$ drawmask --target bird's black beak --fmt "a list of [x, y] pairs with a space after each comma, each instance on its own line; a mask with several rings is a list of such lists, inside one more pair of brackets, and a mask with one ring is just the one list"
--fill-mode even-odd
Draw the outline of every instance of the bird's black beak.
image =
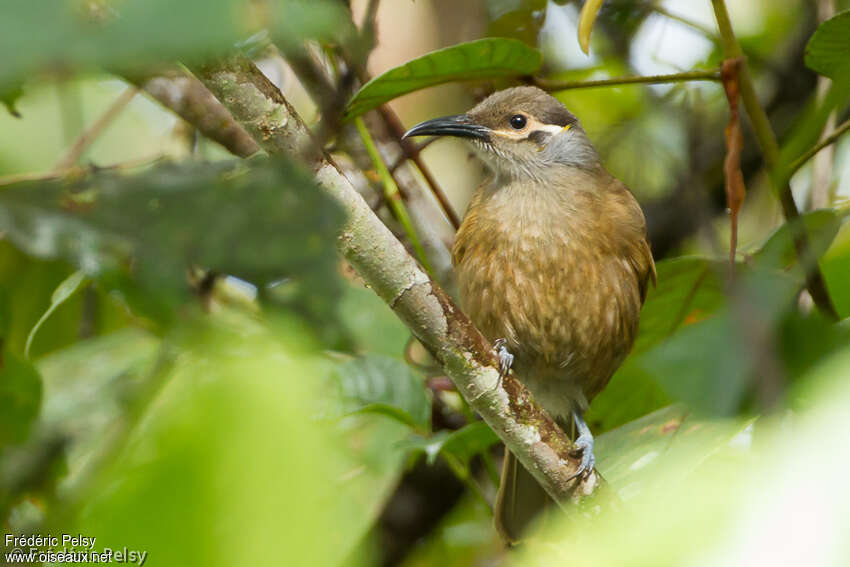
[[404, 134], [404, 138], [415, 136], [431, 135], [440, 136], [450, 136], [466, 138], [478, 139], [486, 141], [489, 140], [490, 129], [484, 126], [474, 123], [467, 114], [443, 117], [425, 121], [414, 126]]

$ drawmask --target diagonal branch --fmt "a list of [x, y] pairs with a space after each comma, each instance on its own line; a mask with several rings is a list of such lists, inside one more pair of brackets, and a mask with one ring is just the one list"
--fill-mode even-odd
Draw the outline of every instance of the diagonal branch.
[[596, 471], [584, 479], [569, 480], [581, 463], [571, 452], [572, 443], [560, 428], [532, 399], [527, 389], [510, 375], [499, 381], [497, 360], [491, 346], [439, 286], [429, 278], [369, 207], [327, 155], [314, 145], [308, 129], [279, 91], [250, 62], [243, 59], [233, 59], [197, 70], [197, 75], [269, 154], [300, 155], [312, 168], [321, 189], [345, 211], [345, 219], [337, 240], [339, 250], [370, 286], [392, 309], [439, 362], [473, 409], [478, 412], [551, 496], [560, 502], [579, 500], [590, 493], [601, 483]]

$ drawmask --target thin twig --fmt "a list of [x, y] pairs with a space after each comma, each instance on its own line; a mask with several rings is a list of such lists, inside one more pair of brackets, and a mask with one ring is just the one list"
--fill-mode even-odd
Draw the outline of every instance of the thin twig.
[[[799, 261], [806, 275], [806, 286], [815, 303], [824, 314], [834, 319], [838, 317], [816, 259], [812, 253], [808, 235], [800, 220], [800, 214], [793, 197], [787, 175], [782, 176], [779, 145], [764, 109], [759, 101], [745, 58], [740, 66], [740, 95], [767, 166], [771, 173], [771, 180], [778, 195], [786, 221], [790, 229]], [[714, 10], [726, 58], [732, 59], [745, 57], [742, 49], [734, 33], [724, 0], [711, 0]]]
[[670, 19], [678, 22], [698, 31], [708, 39], [717, 42], [719, 39], [714, 31], [703, 25], [678, 14], [673, 13], [657, 3], [652, 6], [652, 10], [658, 14]]
[[164, 159], [161, 155], [150, 157], [146, 157], [113, 164], [104, 166], [94, 165], [83, 167], [70, 168], [63, 171], [58, 171], [31, 173], [16, 174], [0, 177], [0, 187], [22, 182], [35, 181], [43, 181], [57, 179], [69, 175], [83, 175], [97, 171], [112, 170], [126, 170], [153, 164]]
[[397, 185], [382, 159], [380, 153], [362, 119], [358, 116], [355, 123], [366, 149], [369, 154], [381, 180], [384, 190], [384, 197], [402, 226], [421, 263], [428, 273], [432, 275], [433, 271], [429, 265], [428, 259], [402, 199]]
[[378, 108], [379, 112], [384, 119], [399, 142], [404, 152], [420, 171], [449, 221], [456, 231], [460, 225], [460, 219], [443, 191], [429, 169], [421, 158], [418, 147], [414, 142], [403, 138], [405, 129], [395, 112], [386, 104]]
[[[415, 146], [415, 154], [417, 155], [423, 151], [427, 147], [434, 142], [440, 138], [438, 136], [434, 136], [419, 144]], [[405, 154], [397, 159], [389, 169], [393, 173], [403, 164], [410, 158]]]
[[825, 137], [818, 143], [792, 162], [789, 167], [788, 176], [792, 175], [796, 172], [809, 160], [829, 145], [834, 143], [844, 134], [850, 130], [850, 118], [836, 128], [829, 135]]
[[721, 81], [720, 69], [714, 69], [705, 71], [692, 71], [662, 75], [636, 76], [621, 77], [606, 79], [582, 81], [560, 81], [548, 79], [541, 77], [533, 77], [532, 80], [535, 85], [547, 91], [557, 91], [588, 88], [605, 87], [632, 84], [655, 84], [694, 81]]
[[89, 128], [83, 131], [59, 162], [54, 166], [53, 171], [58, 172], [68, 169], [76, 163], [88, 145], [95, 140], [132, 100], [138, 92], [138, 87], [131, 86], [126, 89]]

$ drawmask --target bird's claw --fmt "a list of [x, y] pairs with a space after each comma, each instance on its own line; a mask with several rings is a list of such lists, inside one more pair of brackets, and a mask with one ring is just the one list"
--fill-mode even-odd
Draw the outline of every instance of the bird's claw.
[[500, 380], [509, 373], [515, 357], [509, 352], [505, 346], [507, 342], [503, 337], [494, 341], [494, 349], [499, 359]]
[[493, 348], [499, 360], [499, 374], [496, 388], [500, 387], [503, 379], [509, 372], [512, 366], [515, 357], [507, 350], [506, 346], [507, 340], [503, 338], [494, 340]]
[[594, 470], [595, 464], [595, 456], [593, 451], [594, 443], [593, 437], [588, 435], [580, 435], [574, 442], [573, 455], [581, 454], [581, 463], [577, 470], [568, 480], [579, 478], [585, 478]]

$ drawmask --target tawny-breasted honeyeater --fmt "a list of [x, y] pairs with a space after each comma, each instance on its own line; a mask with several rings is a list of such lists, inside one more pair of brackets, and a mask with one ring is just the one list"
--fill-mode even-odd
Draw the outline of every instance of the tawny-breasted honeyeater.
[[[517, 87], [496, 92], [465, 114], [429, 120], [413, 127], [405, 136], [444, 135], [466, 138], [493, 174], [474, 194], [456, 237], [452, 254], [457, 273], [462, 307], [481, 332], [498, 346], [503, 363], [511, 367], [537, 400], [575, 438], [576, 448], [582, 451], [582, 473], [594, 467], [593, 438], [583, 416], [590, 402], [606, 385], [629, 352], [637, 335], [639, 315], [650, 282], [655, 283], [655, 271], [642, 210], [626, 186], [605, 170], [599, 156], [576, 117], [555, 98], [535, 87]], [[508, 453], [505, 460], [497, 504], [496, 525], [505, 537], [513, 541], [548, 499], [529, 473]]]

